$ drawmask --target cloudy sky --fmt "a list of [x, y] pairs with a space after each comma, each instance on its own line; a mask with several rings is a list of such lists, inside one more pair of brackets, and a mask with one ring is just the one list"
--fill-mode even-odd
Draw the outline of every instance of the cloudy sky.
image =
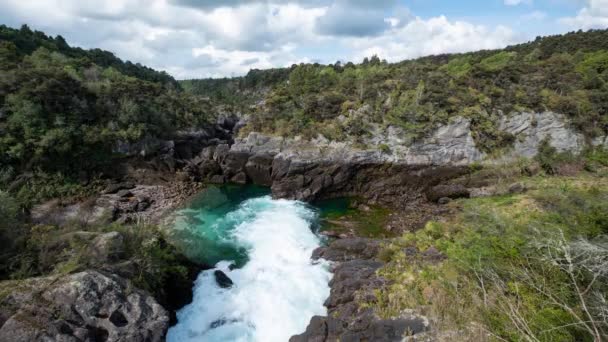
[[433, 54], [495, 48], [532, 39], [538, 35], [561, 33], [573, 30], [608, 27], [608, 0], [477, 0], [471, 1], [435, 0], [94, 0], [0, 0], [0, 23], [16, 27], [24, 23], [52, 35], [61, 34], [71, 44], [87, 48], [98, 47], [115, 52], [119, 57], [167, 71], [178, 79], [243, 75], [251, 68], [281, 67], [301, 62], [333, 63], [338, 60], [360, 62], [363, 57], [375, 54], [390, 61], [395, 61]]

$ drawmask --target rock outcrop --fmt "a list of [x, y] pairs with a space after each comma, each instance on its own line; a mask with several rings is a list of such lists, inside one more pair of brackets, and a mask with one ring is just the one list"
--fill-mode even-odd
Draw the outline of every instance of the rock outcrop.
[[328, 316], [316, 316], [312, 318], [305, 332], [291, 338], [290, 342], [303, 342], [314, 341], [318, 342], [331, 341], [401, 341], [407, 336], [415, 336], [429, 330], [429, 325], [426, 318], [409, 312], [403, 312], [401, 316], [388, 319], [379, 317], [371, 308], [361, 306], [362, 301], [367, 303], [375, 301], [374, 291], [386, 285], [386, 281], [375, 273], [384, 264], [374, 259], [381, 246], [381, 242], [373, 239], [350, 238], [337, 240], [327, 247], [321, 247], [314, 252], [313, 259], [323, 258], [334, 262], [334, 276], [330, 283], [331, 290], [330, 295], [325, 304], [328, 310]]
[[0, 299], [0, 342], [59, 341], [139, 341], [143, 342], [162, 341], [169, 324], [169, 314], [151, 296], [128, 285], [124, 279], [114, 275], [106, 275], [96, 271], [87, 271], [60, 277], [35, 278], [15, 283], [9, 294]]
[[[523, 157], [532, 157], [536, 155], [540, 142], [546, 139], [559, 151], [581, 152], [586, 143], [583, 136], [570, 127], [565, 116], [549, 112], [541, 113], [521, 113], [503, 117], [498, 124], [498, 129], [515, 137], [514, 143], [499, 160], [492, 160], [477, 147], [471, 133], [469, 120], [461, 117], [453, 118], [449, 124], [440, 127], [430, 136], [418, 142], [410, 142], [400, 128], [374, 129], [366, 143], [366, 150], [345, 142], [331, 142], [321, 136], [309, 141], [296, 138], [271, 137], [251, 132], [247, 137], [234, 139], [234, 144], [226, 143], [205, 147], [192, 160], [187, 170], [192, 178], [217, 183], [229, 182], [242, 183], [250, 182], [271, 187], [275, 197], [312, 201], [320, 198], [358, 195], [373, 201], [399, 203], [418, 197], [440, 183], [468, 172], [468, 165], [475, 162], [500, 163]], [[597, 145], [606, 144], [598, 137], [593, 143]], [[386, 145], [389, 152], [382, 150], [381, 145]], [[443, 196], [450, 199], [455, 196]]]
[[544, 112], [542, 113], [520, 113], [509, 116], [503, 116], [499, 124], [500, 129], [515, 136], [515, 141], [513, 147], [507, 154], [507, 158], [534, 157], [538, 152], [538, 147], [543, 140], [548, 139], [550, 144], [559, 152], [569, 151], [576, 154], [581, 152], [586, 147], [584, 136], [576, 132], [573, 128], [569, 127], [568, 120], [562, 115], [551, 112]]

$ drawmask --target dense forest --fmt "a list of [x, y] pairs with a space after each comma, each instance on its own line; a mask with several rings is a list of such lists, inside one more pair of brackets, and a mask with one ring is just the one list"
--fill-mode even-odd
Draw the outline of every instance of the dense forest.
[[67, 188], [66, 184], [79, 183], [72, 180], [85, 172], [86, 179], [111, 164], [118, 142], [136, 142], [146, 136], [165, 137], [182, 128], [198, 127], [205, 124], [210, 114], [208, 101], [182, 91], [176, 81], [168, 75], [137, 64], [122, 61], [109, 52], [97, 49], [87, 50], [69, 47], [61, 36], [53, 38], [24, 26], [18, 30], [0, 25], [0, 186], [7, 187], [19, 174], [29, 174], [28, 183], [17, 183], [16, 193], [25, 186], [33, 187], [37, 179], [44, 179], [43, 183], [55, 183]]
[[290, 68], [265, 71], [254, 70], [244, 77], [230, 80], [195, 80], [181, 82], [187, 90], [213, 98], [228, 98], [232, 104], [241, 109], [255, 104], [250, 94], [257, 91], [264, 100], [253, 117], [248, 129], [286, 136], [301, 135], [310, 137], [320, 132], [331, 140], [343, 140], [366, 135], [369, 122], [402, 127], [414, 140], [422, 137], [454, 116], [463, 116], [471, 119], [474, 136], [479, 146], [487, 151], [508, 146], [514, 138], [497, 131], [497, 116], [513, 112], [549, 110], [568, 115], [579, 130], [590, 136], [600, 135], [608, 131], [608, 30], [594, 30], [540, 38], [528, 43], [509, 47], [501, 50], [433, 56], [391, 64], [376, 57], [366, 59], [360, 64], [338, 62], [332, 65], [308, 64], [294, 65]]

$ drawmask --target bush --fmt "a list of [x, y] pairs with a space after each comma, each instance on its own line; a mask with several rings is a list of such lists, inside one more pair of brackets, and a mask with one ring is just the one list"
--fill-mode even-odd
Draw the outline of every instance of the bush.
[[8, 271], [10, 259], [16, 253], [16, 248], [20, 243], [22, 231], [22, 224], [19, 219], [19, 207], [14, 199], [7, 192], [0, 191], [0, 279], [5, 278]]
[[556, 153], [558, 152], [550, 143], [550, 138], [546, 137], [540, 144], [538, 148], [538, 153], [535, 158], [546, 173], [550, 175], [562, 174], [565, 175], [572, 175], [578, 173], [582, 168], [583, 164], [569, 152]]

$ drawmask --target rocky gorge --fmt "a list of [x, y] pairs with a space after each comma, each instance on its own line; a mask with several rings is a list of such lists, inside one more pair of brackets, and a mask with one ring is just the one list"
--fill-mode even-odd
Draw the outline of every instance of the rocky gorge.
[[[470, 184], [462, 181], [475, 163], [497, 164], [535, 156], [542, 141], [547, 140], [556, 150], [579, 153], [588, 145], [607, 145], [606, 137], [589, 141], [569, 127], [568, 121], [562, 115], [547, 112], [515, 114], [504, 118], [498, 126], [515, 137], [513, 146], [498, 156], [488, 156], [476, 147], [466, 118], [456, 118], [448, 125], [440, 127], [428, 138], [407, 145], [403, 133], [393, 127], [372, 134], [365, 146], [342, 142], [331, 142], [321, 136], [313, 140], [273, 137], [251, 132], [246, 137], [238, 137], [238, 129], [245, 123], [234, 117], [221, 118], [216, 125], [204, 131], [185, 132], [171, 141], [146, 140], [134, 145], [117, 146], [127, 157], [103, 192], [84, 203], [64, 204], [50, 201], [32, 209], [32, 218], [34, 222], [61, 224], [74, 219], [88, 224], [100, 220], [111, 222], [158, 222], [208, 183], [250, 183], [271, 187], [273, 197], [311, 202], [328, 198], [356, 197], [369, 204], [389, 205], [394, 209], [415, 208], [426, 203], [444, 202], [452, 198], [476, 196], [486, 184]], [[162, 340], [169, 325], [170, 313], [146, 293], [129, 289], [120, 272], [130, 272], [114, 267], [102, 267], [97, 271], [88, 271], [58, 278], [35, 279], [2, 298], [3, 309], [0, 313], [0, 341], [15, 341], [45, 338], [51, 339], [108, 341], [112, 340], [149, 341]], [[374, 290], [387, 285], [375, 272], [384, 264], [376, 257], [383, 241], [353, 237], [337, 240], [314, 252], [313, 259], [321, 258], [334, 262], [330, 296], [325, 304], [329, 311], [326, 317], [314, 317], [304, 334], [292, 337], [291, 341], [357, 341], [361, 340], [396, 341], [406, 334], [422, 339], [432, 328], [424, 316], [409, 312], [392, 319], [383, 319], [358, 304], [374, 300]], [[120, 250], [120, 237], [90, 236], [91, 246], [99, 246], [112, 261], [111, 250]], [[429, 259], [442, 257], [437, 251], [420, 251]], [[182, 284], [181, 291], [190, 291], [187, 284]], [[173, 311], [185, 302], [170, 306]], [[31, 304], [32, 298], [41, 298], [36, 304]], [[388, 145], [388, 150], [380, 148], [380, 143]]]

